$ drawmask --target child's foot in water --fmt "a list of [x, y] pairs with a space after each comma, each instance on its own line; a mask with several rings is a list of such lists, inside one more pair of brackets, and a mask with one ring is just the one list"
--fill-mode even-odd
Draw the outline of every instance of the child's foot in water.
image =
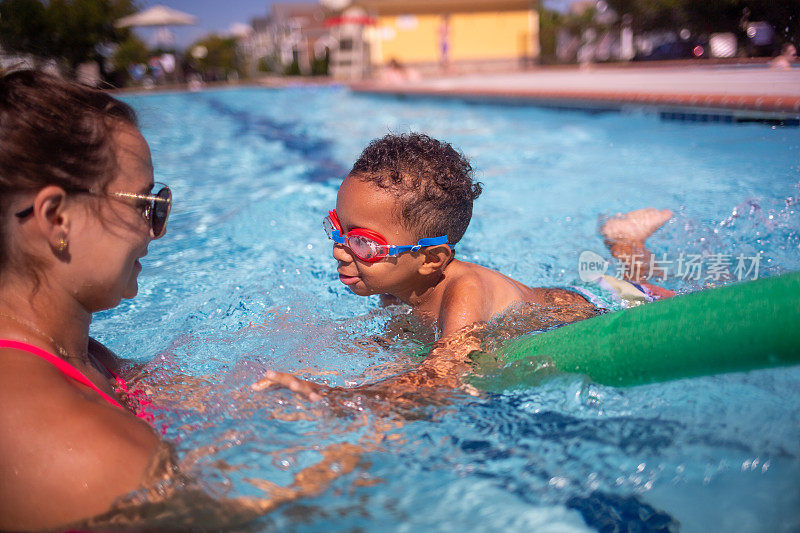
[[645, 208], [618, 215], [610, 219], [601, 227], [600, 232], [606, 240], [613, 243], [618, 242], [624, 242], [644, 245], [645, 240], [670, 219], [673, 214], [669, 209], [659, 210], [652, 208]]

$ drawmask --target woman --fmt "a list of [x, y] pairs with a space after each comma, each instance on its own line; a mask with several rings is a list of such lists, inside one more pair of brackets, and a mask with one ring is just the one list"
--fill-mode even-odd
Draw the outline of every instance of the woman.
[[[355, 469], [361, 450], [349, 444], [331, 444], [319, 450], [322, 460], [295, 473], [292, 485], [265, 491], [269, 497], [211, 498], [200, 484], [180, 472], [171, 460], [171, 450], [142, 418], [149, 419], [142, 393], [129, 390], [118, 375], [119, 359], [88, 334], [92, 313], [118, 305], [122, 299], [136, 296], [140, 262], [151, 241], [164, 235], [171, 204], [170, 188], [153, 183], [153, 168], [148, 146], [138, 129], [132, 108], [104, 93], [32, 71], [17, 71], [0, 77], [0, 406], [0, 530], [52, 529], [71, 524], [88, 529], [130, 529], [225, 528], [245, 523], [287, 501], [317, 494], [334, 479]], [[141, 488], [133, 498], [120, 498]]]
[[117, 377], [118, 360], [110, 351], [87, 335], [93, 312], [111, 308], [137, 294], [137, 277], [151, 241], [163, 236], [172, 198], [168, 187], [154, 185], [150, 153], [130, 107], [104, 93], [32, 71], [17, 71], [0, 77], [0, 406], [0, 530], [50, 528], [106, 512], [116, 498], [145, 485], [154, 468], [161, 442], [151, 427], [136, 415], [137, 403]]

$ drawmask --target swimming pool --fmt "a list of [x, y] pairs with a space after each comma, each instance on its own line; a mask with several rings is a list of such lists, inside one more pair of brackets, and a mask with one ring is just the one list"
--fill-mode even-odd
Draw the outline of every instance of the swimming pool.
[[[597, 231], [599, 217], [648, 205], [675, 210], [676, 218], [650, 241], [655, 253], [762, 254], [759, 276], [800, 269], [800, 129], [745, 125], [675, 123], [640, 114], [562, 112], [535, 108], [360, 96], [341, 88], [294, 88], [277, 90], [249, 89], [129, 96], [153, 152], [157, 180], [171, 184], [176, 200], [167, 237], [150, 245], [137, 298], [96, 317], [91, 332], [122, 356], [148, 363], [152, 386], [185, 374], [208, 383], [200, 395], [178, 385], [161, 391], [159, 418], [188, 471], [219, 497], [263, 496], [264, 480], [283, 485], [335, 443], [361, 445], [360, 462], [317, 494], [293, 501], [245, 526], [247, 530], [535, 531], [797, 531], [800, 523], [800, 367], [693, 379], [626, 389], [597, 386], [578, 376], [557, 376], [537, 385], [473, 397], [456, 391], [401, 422], [366, 410], [315, 415], [310, 404], [282, 390], [246, 395], [247, 387], [267, 369], [298, 372], [330, 384], [346, 386], [374, 379], [409, 366], [419, 345], [412, 335], [388, 345], [373, 340], [402, 310], [380, 310], [375, 300], [355, 297], [339, 282], [320, 220], [334, 204], [339, 182], [366, 142], [387, 132], [423, 131], [454, 144], [470, 157], [485, 188], [458, 254], [535, 286], [564, 286], [578, 280], [578, 254], [590, 249], [608, 257]], [[701, 287], [705, 282], [674, 279], [665, 284], [680, 291]]]

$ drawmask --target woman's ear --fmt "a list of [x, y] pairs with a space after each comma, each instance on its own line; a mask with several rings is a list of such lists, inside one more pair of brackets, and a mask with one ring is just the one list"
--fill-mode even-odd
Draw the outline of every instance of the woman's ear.
[[33, 204], [34, 211], [33, 215], [36, 226], [47, 241], [52, 249], [59, 253], [66, 251], [69, 242], [70, 216], [66, 211], [67, 193], [63, 188], [52, 185], [42, 189], [36, 194]]
[[453, 250], [446, 244], [442, 244], [424, 248], [421, 251], [424, 257], [424, 261], [417, 271], [422, 275], [429, 275], [434, 273], [443, 271], [445, 267], [453, 257]]

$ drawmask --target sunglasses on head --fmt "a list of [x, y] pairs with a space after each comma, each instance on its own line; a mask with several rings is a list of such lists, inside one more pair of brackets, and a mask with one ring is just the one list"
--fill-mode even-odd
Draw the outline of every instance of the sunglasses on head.
[[[118, 199], [130, 199], [141, 200], [145, 202], [142, 207], [142, 215], [150, 224], [155, 239], [162, 237], [165, 233], [167, 220], [171, 209], [172, 195], [170, 188], [166, 185], [162, 183], [155, 183], [161, 188], [154, 194], [146, 194], [119, 192], [97, 192], [91, 189], [72, 189], [68, 192], [89, 194], [99, 196], [103, 196]], [[23, 219], [31, 215], [35, 209], [33, 205], [16, 213], [16, 217]]]
[[353, 228], [347, 234], [343, 233], [341, 224], [335, 210], [330, 210], [328, 216], [323, 219], [323, 226], [329, 238], [336, 243], [345, 245], [359, 260], [369, 263], [374, 263], [388, 256], [396, 256], [405, 251], [416, 251], [428, 246], [447, 244], [448, 239], [447, 235], [433, 238], [422, 238], [414, 245], [389, 245], [384, 237], [375, 231], [363, 228]]

